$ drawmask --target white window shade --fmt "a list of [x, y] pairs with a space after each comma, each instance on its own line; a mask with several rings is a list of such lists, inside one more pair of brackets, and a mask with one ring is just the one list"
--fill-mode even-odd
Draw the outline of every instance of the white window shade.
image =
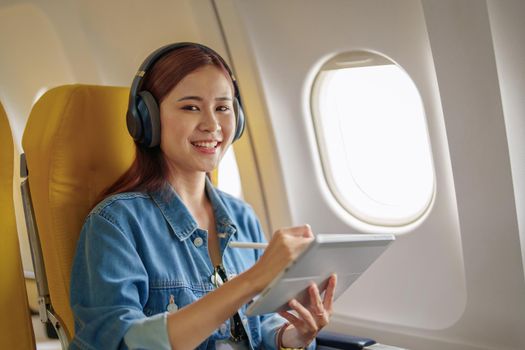
[[327, 62], [320, 71], [314, 83], [312, 98], [313, 117], [324, 171], [329, 187], [339, 203], [354, 217], [369, 224], [385, 226], [403, 226], [416, 221], [428, 208], [433, 198], [435, 184], [432, 158], [423, 105], [417, 88], [406, 72], [385, 58], [371, 53], [359, 52], [339, 56]]

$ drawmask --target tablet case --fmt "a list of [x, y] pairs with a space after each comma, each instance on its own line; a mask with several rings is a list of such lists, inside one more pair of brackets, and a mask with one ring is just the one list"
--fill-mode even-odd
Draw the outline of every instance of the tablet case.
[[271, 282], [248, 306], [246, 313], [249, 316], [281, 311], [289, 310], [288, 301], [293, 298], [297, 299], [302, 305], [308, 305], [309, 297], [307, 291], [308, 286], [313, 282], [317, 284], [320, 291], [323, 291], [326, 287], [328, 279], [332, 273], [337, 273], [337, 284], [334, 296], [334, 300], [342, 294], [383, 252], [394, 239], [392, 234], [319, 234], [298, 258], [294, 261]]

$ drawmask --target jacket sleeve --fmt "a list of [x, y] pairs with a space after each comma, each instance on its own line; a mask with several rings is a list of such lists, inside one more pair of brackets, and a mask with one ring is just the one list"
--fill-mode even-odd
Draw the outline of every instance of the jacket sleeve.
[[124, 340], [129, 349], [133, 350], [136, 349], [152, 349], [167, 350], [171, 349], [167, 332], [167, 312], [158, 314], [138, 321], [133, 323], [125, 335]]
[[[161, 316], [151, 317], [149, 321], [143, 312], [143, 308], [148, 298], [148, 277], [135, 246], [131, 234], [126, 234], [109, 215], [103, 215], [99, 213], [92, 213], [87, 219], [82, 230], [72, 268], [70, 296], [72, 310], [74, 314], [76, 334], [71, 344], [70, 349], [94, 350], [99, 349], [126, 349], [127, 347], [123, 340], [125, 335], [132, 326], [136, 324], [138, 330], [148, 329], [157, 333], [159, 338], [167, 337], [165, 322], [159, 321]], [[151, 326], [144, 328], [144, 324]]]

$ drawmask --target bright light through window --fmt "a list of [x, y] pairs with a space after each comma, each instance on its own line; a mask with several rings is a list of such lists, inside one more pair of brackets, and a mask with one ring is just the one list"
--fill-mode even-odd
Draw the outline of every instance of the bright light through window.
[[328, 62], [317, 77], [312, 98], [314, 117], [324, 170], [329, 186], [337, 199], [352, 215], [365, 222], [376, 225], [397, 226], [409, 224], [421, 216], [429, 206], [434, 193], [434, 181], [432, 160], [424, 110], [420, 96], [415, 85], [407, 74], [396, 65], [378, 55], [360, 52], [357, 57], [347, 54], [341, 59], [335, 58]]
[[218, 188], [223, 191], [228, 193], [238, 198], [242, 198], [242, 190], [240, 176], [238, 167], [234, 153], [233, 147], [230, 146], [224, 156], [219, 165], [218, 174]]

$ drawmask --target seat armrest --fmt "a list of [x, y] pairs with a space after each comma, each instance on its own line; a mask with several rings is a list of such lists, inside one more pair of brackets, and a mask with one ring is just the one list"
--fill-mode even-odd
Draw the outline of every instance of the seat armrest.
[[376, 343], [374, 340], [367, 338], [341, 334], [327, 331], [322, 331], [317, 334], [316, 340], [318, 349], [362, 349], [365, 347], [370, 346]]

